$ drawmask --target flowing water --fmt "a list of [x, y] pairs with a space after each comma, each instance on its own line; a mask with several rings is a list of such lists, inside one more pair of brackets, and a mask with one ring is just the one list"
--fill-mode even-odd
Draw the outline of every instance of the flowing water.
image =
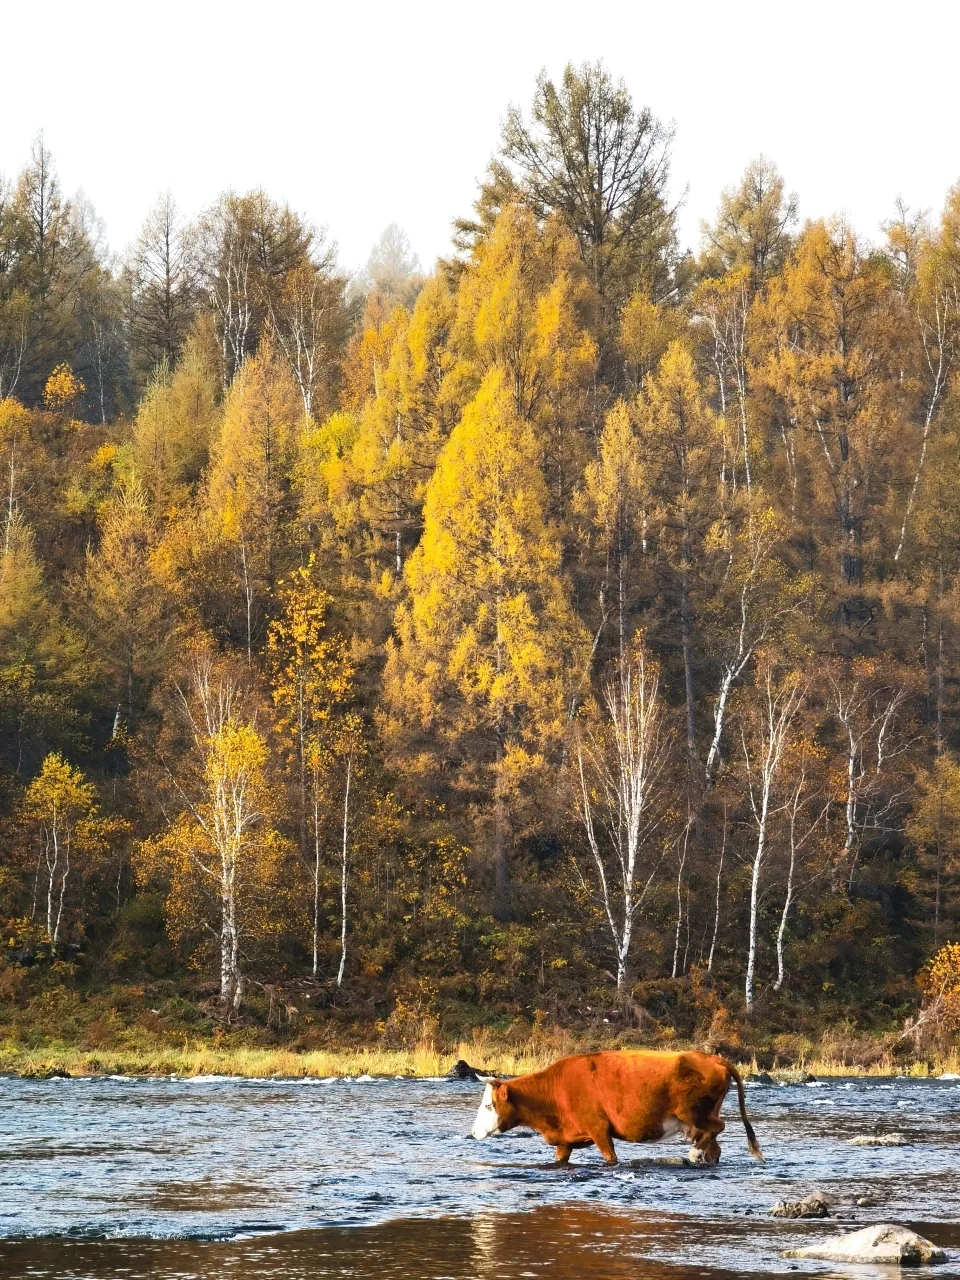
[[[0, 1277], [75, 1280], [202, 1280], [347, 1276], [362, 1280], [497, 1280], [501, 1277], [641, 1277], [664, 1280], [831, 1271], [829, 1264], [781, 1260], [780, 1252], [841, 1230], [877, 1222], [910, 1224], [949, 1250], [950, 1260], [936, 1274], [960, 1277], [960, 1080], [832, 1080], [805, 1085], [748, 1087], [748, 1106], [768, 1163], [751, 1160], [731, 1094], [719, 1167], [685, 1167], [677, 1139], [646, 1147], [618, 1144], [622, 1165], [608, 1169], [592, 1149], [575, 1153], [570, 1167], [557, 1169], [540, 1137], [520, 1132], [478, 1143], [467, 1136], [483, 1089], [476, 1084], [435, 1080], [349, 1080], [131, 1079], [0, 1080]], [[776, 1199], [798, 1200], [812, 1190], [834, 1199], [837, 1222], [781, 1220], [767, 1214]], [[902, 1133], [909, 1146], [849, 1146], [850, 1137]], [[875, 1206], [858, 1208], [854, 1202], [867, 1194]]]

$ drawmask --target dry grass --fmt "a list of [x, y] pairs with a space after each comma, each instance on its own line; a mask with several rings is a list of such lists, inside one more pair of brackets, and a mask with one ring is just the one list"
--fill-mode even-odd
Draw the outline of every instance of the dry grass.
[[[35, 1077], [59, 1071], [75, 1076], [110, 1075], [195, 1077], [209, 1075], [239, 1076], [244, 1078], [357, 1076], [430, 1078], [445, 1075], [456, 1059], [462, 1058], [490, 1071], [510, 1075], [537, 1070], [577, 1047], [551, 1038], [534, 1037], [519, 1047], [498, 1046], [492, 1037], [480, 1036], [445, 1050], [429, 1044], [408, 1049], [358, 1048], [297, 1052], [281, 1049], [216, 1046], [200, 1043], [180, 1048], [123, 1048], [90, 1050], [52, 1042], [40, 1048], [28, 1048], [8, 1042], [0, 1047], [0, 1072]], [[808, 1073], [816, 1077], [905, 1075], [921, 1077], [960, 1072], [960, 1050], [907, 1064], [887, 1054], [868, 1064], [858, 1065], [815, 1052], [792, 1067], [773, 1070], [772, 1075], [781, 1080], [800, 1079]], [[745, 1069], [756, 1068], [756, 1062], [744, 1064]]]
[[[75, 1076], [103, 1075], [180, 1076], [228, 1075], [249, 1078], [289, 1077], [376, 1076], [436, 1077], [446, 1074], [458, 1057], [477, 1059], [475, 1044], [463, 1044], [445, 1053], [431, 1046], [397, 1050], [376, 1048], [311, 1051], [299, 1053], [285, 1050], [248, 1048], [218, 1048], [201, 1044], [180, 1049], [160, 1048], [151, 1051], [118, 1049], [86, 1050], [67, 1045], [49, 1044], [41, 1048], [30, 1049], [14, 1045], [0, 1046], [0, 1072], [37, 1077], [60, 1071]], [[488, 1070], [514, 1075], [541, 1068], [556, 1055], [539, 1054], [534, 1048], [490, 1051], [477, 1062]]]

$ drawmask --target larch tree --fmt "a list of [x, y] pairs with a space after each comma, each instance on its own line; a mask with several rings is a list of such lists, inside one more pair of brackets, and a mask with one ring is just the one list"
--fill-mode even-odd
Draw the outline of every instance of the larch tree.
[[172, 195], [169, 190], [159, 197], [142, 226], [126, 269], [128, 296], [128, 324], [132, 348], [131, 361], [144, 380], [153, 376], [158, 366], [173, 370], [184, 348], [199, 303], [199, 281], [193, 247]]
[[594, 653], [598, 652], [611, 619], [615, 619], [615, 650], [619, 661], [626, 661], [630, 647], [631, 617], [637, 604], [649, 542], [650, 503], [636, 427], [626, 402], [618, 401], [607, 415], [600, 439], [597, 459], [588, 465], [578, 503], [588, 522], [589, 538], [601, 567], [598, 571], [598, 619], [593, 647]]
[[240, 628], [249, 661], [262, 634], [267, 596], [283, 567], [282, 551], [292, 530], [292, 480], [303, 419], [302, 399], [287, 368], [269, 349], [248, 360], [225, 399], [219, 435], [212, 447], [204, 500], [208, 534], [212, 553], [224, 557], [226, 569], [239, 592], [242, 618]]
[[797, 222], [797, 195], [787, 193], [783, 179], [776, 166], [762, 154], [748, 165], [738, 186], [723, 190], [714, 222], [701, 224], [704, 275], [715, 276], [746, 269], [752, 290], [761, 287], [768, 276], [780, 270], [790, 250], [793, 230]]
[[139, 402], [133, 427], [132, 458], [135, 474], [148, 495], [153, 513], [160, 519], [171, 520], [190, 505], [208, 461], [211, 442], [220, 423], [219, 391], [220, 383], [218, 372], [199, 333], [193, 333], [186, 341], [181, 359], [174, 370], [162, 367], [154, 374]]
[[453, 389], [459, 388], [462, 404], [490, 371], [496, 370], [512, 394], [514, 413], [537, 426], [544, 458], [544, 472], [551, 499], [551, 514], [563, 522], [588, 456], [585, 422], [589, 422], [597, 371], [596, 296], [584, 274], [572, 235], [555, 219], [542, 228], [526, 207], [512, 204], [501, 214], [487, 239], [478, 246], [471, 268], [465, 272], [457, 294], [457, 320], [453, 338], [458, 360], [448, 379]]
[[671, 582], [683, 669], [687, 752], [692, 763], [697, 760], [697, 706], [695, 668], [695, 576], [703, 573], [710, 551], [717, 552], [716, 539], [710, 536], [722, 512], [717, 499], [720, 435], [715, 415], [710, 411], [698, 382], [691, 354], [685, 345], [677, 341], [668, 348], [655, 374], [651, 375], [638, 410], [638, 435], [644, 463], [652, 525], [659, 545], [660, 556]]
[[122, 718], [131, 729], [139, 709], [145, 702], [150, 679], [163, 668], [169, 602], [152, 564], [159, 537], [143, 488], [133, 480], [102, 511], [99, 546], [95, 549], [88, 548], [85, 567], [74, 586], [80, 620], [92, 649], [108, 669], [116, 701], [115, 734]]
[[393, 718], [390, 730], [394, 746], [406, 753], [408, 766], [455, 771], [476, 797], [491, 796], [492, 804], [480, 806], [489, 824], [498, 913], [510, 914], [510, 883], [508, 843], [510, 811], [523, 787], [562, 743], [571, 679], [585, 659], [583, 633], [569, 606], [562, 574], [559, 532], [547, 517], [548, 495], [539, 464], [538, 440], [532, 426], [516, 415], [514, 388], [495, 370], [487, 375], [444, 448], [426, 494], [423, 536], [405, 571], [408, 596], [396, 615], [397, 644], [390, 650], [385, 680]]
[[[279, 584], [280, 613], [269, 626], [267, 647], [277, 727], [294, 772], [297, 801], [300, 857], [307, 871], [311, 891], [312, 974], [316, 978], [318, 970], [322, 878], [333, 841], [331, 831], [338, 833], [342, 897], [346, 892], [351, 797], [354, 763], [363, 750], [361, 725], [355, 713], [349, 712], [355, 669], [347, 644], [330, 626], [327, 615], [333, 600], [321, 586], [314, 558]], [[343, 903], [342, 926], [346, 930], [346, 909]]]
[[857, 614], [856, 596], [879, 555], [880, 516], [888, 485], [894, 426], [902, 410], [900, 381], [894, 376], [895, 318], [900, 311], [888, 264], [877, 255], [867, 254], [847, 225], [818, 223], [807, 226], [781, 275], [772, 282], [765, 311], [771, 357], [765, 366], [765, 377], [787, 406], [793, 465], [803, 481], [799, 507], [815, 561], [825, 554], [832, 562], [844, 600], [843, 611], [848, 620]]
[[558, 84], [541, 72], [528, 119], [517, 107], [511, 107], [504, 122], [500, 158], [514, 176], [517, 187], [540, 219], [557, 213], [575, 235], [588, 272], [601, 297], [614, 307], [621, 305], [640, 281], [657, 300], [669, 291], [675, 248], [674, 212], [666, 201], [672, 134], [646, 107], [637, 109], [623, 81], [616, 81], [601, 63], [585, 63], [579, 67], [568, 63]]
[[375, 376], [373, 393], [365, 400], [359, 415], [359, 431], [349, 459], [351, 482], [358, 495], [356, 511], [369, 531], [369, 543], [377, 573], [389, 564], [397, 580], [421, 530], [424, 493], [441, 448], [456, 421], [459, 406], [457, 397], [448, 391], [447, 376], [456, 362], [449, 340], [455, 316], [455, 301], [443, 277], [433, 277], [422, 289], [410, 314], [397, 310], [390, 327], [389, 342]]

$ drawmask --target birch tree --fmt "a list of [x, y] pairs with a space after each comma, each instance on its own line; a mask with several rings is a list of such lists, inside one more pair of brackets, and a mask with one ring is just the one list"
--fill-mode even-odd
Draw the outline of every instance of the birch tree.
[[317, 260], [303, 261], [287, 273], [277, 289], [268, 294], [270, 326], [276, 343], [286, 360], [302, 397], [304, 413], [308, 419], [313, 419], [335, 405], [334, 391], [339, 375], [339, 366], [347, 335], [348, 318], [344, 302], [344, 280], [336, 274], [332, 250], [328, 250]]
[[177, 757], [166, 760], [168, 820], [165, 830], [140, 846], [137, 872], [142, 883], [161, 875], [169, 883], [166, 910], [169, 931], [176, 940], [198, 931], [212, 940], [218, 953], [221, 1003], [227, 1020], [238, 1011], [243, 989], [242, 960], [246, 946], [276, 929], [283, 904], [282, 870], [285, 847], [272, 821], [275, 796], [268, 779], [268, 749], [237, 678], [202, 655], [194, 661], [187, 685], [177, 687], [176, 700], [183, 736]]
[[69, 890], [73, 881], [90, 869], [90, 864], [105, 853], [110, 838], [121, 833], [127, 824], [102, 816], [94, 786], [58, 753], [51, 753], [44, 761], [39, 773], [26, 790], [21, 808], [21, 822], [39, 842], [40, 852], [34, 896], [34, 915], [39, 907], [53, 956], [59, 952]]
[[827, 672], [829, 706], [841, 730], [841, 775], [838, 788], [843, 814], [844, 843], [841, 863], [848, 887], [852, 887], [858, 861], [868, 834], [882, 834], [896, 807], [906, 797], [902, 779], [893, 779], [893, 764], [907, 749], [909, 741], [904, 722], [908, 691], [902, 685], [888, 684], [877, 678], [876, 663], [861, 658], [846, 669], [838, 663]]
[[615, 673], [603, 681], [601, 692], [602, 722], [596, 729], [578, 738], [576, 751], [580, 790], [580, 815], [597, 874], [602, 905], [609, 928], [616, 959], [616, 984], [621, 991], [627, 982], [636, 917], [651, 886], [659, 860], [651, 866], [651, 844], [662, 823], [665, 794], [665, 772], [669, 761], [671, 736], [666, 728], [658, 666], [649, 654], [642, 636], [638, 636], [632, 651], [619, 664]]
[[749, 860], [751, 868], [751, 885], [749, 905], [749, 933], [745, 982], [745, 1002], [748, 1012], [753, 1008], [755, 997], [758, 927], [761, 876], [767, 855], [772, 818], [781, 811], [784, 802], [779, 795], [782, 768], [795, 721], [806, 697], [806, 684], [798, 672], [779, 673], [768, 657], [759, 673], [741, 727], [745, 787], [755, 838]]
[[907, 496], [894, 561], [899, 562], [906, 546], [909, 528], [929, 451], [931, 436], [942, 411], [950, 379], [960, 354], [960, 187], [951, 192], [944, 214], [939, 237], [925, 241], [921, 239], [914, 284], [909, 301], [919, 347], [920, 403], [921, 433], [919, 447]]

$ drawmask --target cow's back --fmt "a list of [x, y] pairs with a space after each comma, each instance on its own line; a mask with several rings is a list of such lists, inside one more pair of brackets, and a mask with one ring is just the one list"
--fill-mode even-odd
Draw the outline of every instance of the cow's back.
[[729, 1074], [721, 1060], [695, 1051], [685, 1052], [634, 1050], [615, 1050], [575, 1056], [561, 1060], [548, 1069], [560, 1109], [586, 1127], [599, 1110], [605, 1115], [616, 1137], [635, 1142], [654, 1140], [672, 1129], [671, 1117], [686, 1109], [684, 1105], [701, 1098], [722, 1099], [729, 1085]]

